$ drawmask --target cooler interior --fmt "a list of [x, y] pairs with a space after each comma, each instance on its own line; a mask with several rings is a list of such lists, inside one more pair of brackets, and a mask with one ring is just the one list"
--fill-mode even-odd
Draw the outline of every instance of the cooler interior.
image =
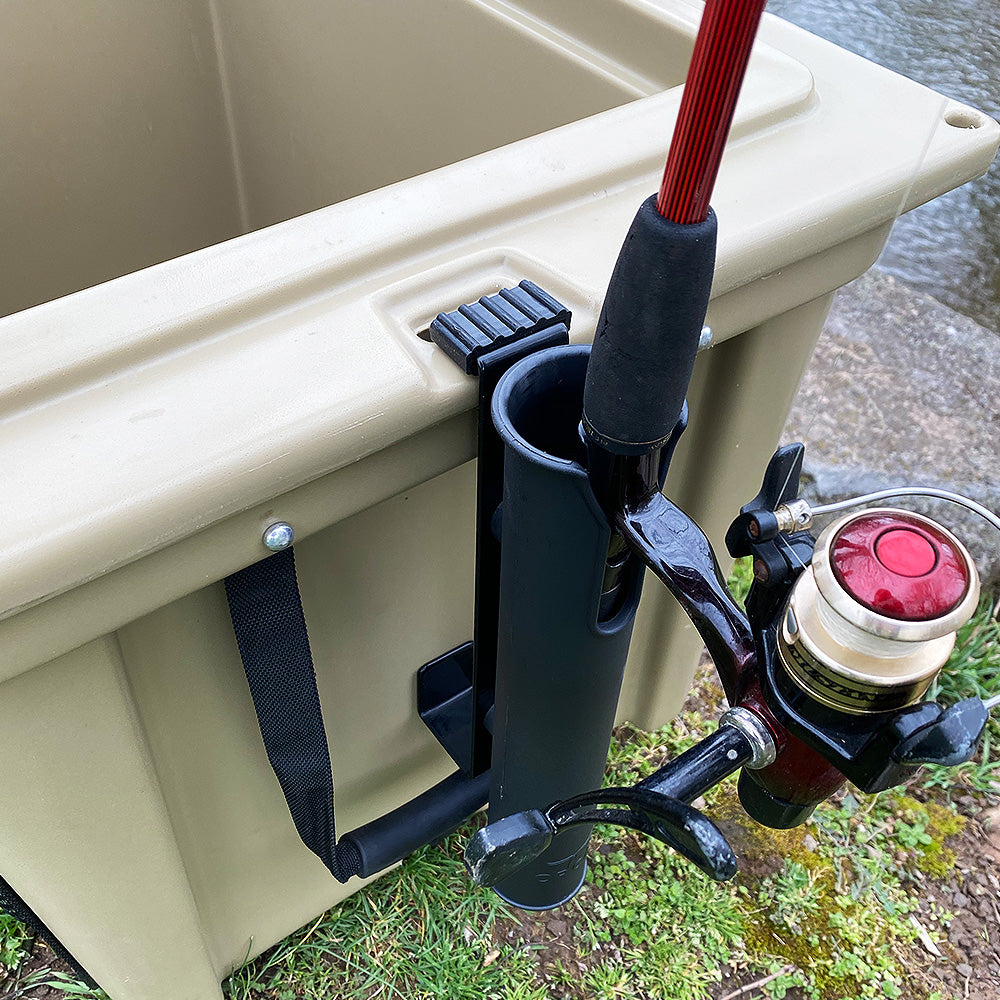
[[0, 130], [5, 140], [0, 163], [0, 230], [6, 243], [0, 285], [0, 316], [375, 189], [628, 102], [682, 82], [690, 40], [627, 5], [613, 4], [617, 28], [608, 32], [608, 4], [544, 0], [519, 5], [492, 0], [294, 0], [7, 0], [0, 12]]

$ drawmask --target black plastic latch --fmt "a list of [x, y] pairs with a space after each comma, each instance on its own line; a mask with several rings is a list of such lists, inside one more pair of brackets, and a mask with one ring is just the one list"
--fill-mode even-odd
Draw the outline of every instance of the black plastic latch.
[[568, 328], [571, 316], [569, 309], [540, 287], [525, 278], [516, 287], [502, 289], [496, 294], [481, 297], [477, 302], [463, 305], [451, 312], [439, 314], [430, 326], [430, 338], [467, 374], [478, 374], [478, 358], [483, 354], [560, 324]]

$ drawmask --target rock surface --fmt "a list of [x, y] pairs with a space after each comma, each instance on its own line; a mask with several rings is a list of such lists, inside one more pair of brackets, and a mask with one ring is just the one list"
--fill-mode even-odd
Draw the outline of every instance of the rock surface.
[[[806, 497], [821, 503], [903, 484], [944, 487], [973, 498], [996, 512], [1000, 507], [1000, 336], [875, 268], [840, 291], [798, 393], [782, 439], [805, 442]], [[1000, 533], [985, 521], [947, 502], [906, 499], [899, 505], [934, 516], [953, 529], [968, 546], [987, 585], [1000, 583]]]

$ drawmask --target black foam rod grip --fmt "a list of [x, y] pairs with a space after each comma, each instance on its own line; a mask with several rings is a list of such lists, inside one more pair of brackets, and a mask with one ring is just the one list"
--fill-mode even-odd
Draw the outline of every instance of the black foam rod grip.
[[585, 430], [592, 440], [612, 454], [642, 455], [664, 446], [677, 422], [688, 388], [706, 315], [714, 271], [717, 227], [715, 214], [711, 210], [704, 222], [682, 225], [664, 218], [656, 211], [655, 196], [644, 201], [633, 221], [614, 268], [597, 329], [587, 372], [583, 405]]

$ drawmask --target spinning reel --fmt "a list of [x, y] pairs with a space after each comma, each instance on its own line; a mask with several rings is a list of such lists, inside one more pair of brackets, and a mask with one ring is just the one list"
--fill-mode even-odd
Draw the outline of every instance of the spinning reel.
[[[480, 830], [467, 845], [466, 860], [474, 880], [483, 885], [502, 884], [532, 864], [564, 830], [597, 822], [616, 824], [664, 841], [716, 880], [728, 879], [736, 872], [736, 856], [717, 827], [689, 803], [740, 768], [739, 797], [748, 815], [764, 825], [784, 829], [804, 822], [816, 806], [848, 779], [869, 793], [902, 783], [924, 763], [955, 765], [972, 758], [997, 697], [986, 702], [974, 697], [950, 706], [922, 700], [954, 646], [956, 630], [972, 616], [979, 598], [979, 577], [968, 551], [952, 533], [930, 518], [895, 508], [866, 509], [839, 517], [814, 539], [807, 531], [815, 512], [798, 495], [803, 446], [782, 447], [770, 460], [759, 495], [743, 507], [726, 534], [730, 555], [754, 557], [754, 579], [743, 615], [724, 586], [714, 554], [695, 522], [659, 494], [638, 508], [628, 508], [618, 521], [624, 539], [682, 603], [711, 652], [731, 705], [714, 733], [633, 786], [596, 790], [501, 818]], [[833, 506], [840, 509], [868, 500], [864, 497]], [[947, 496], [983, 513], [974, 502]]]

